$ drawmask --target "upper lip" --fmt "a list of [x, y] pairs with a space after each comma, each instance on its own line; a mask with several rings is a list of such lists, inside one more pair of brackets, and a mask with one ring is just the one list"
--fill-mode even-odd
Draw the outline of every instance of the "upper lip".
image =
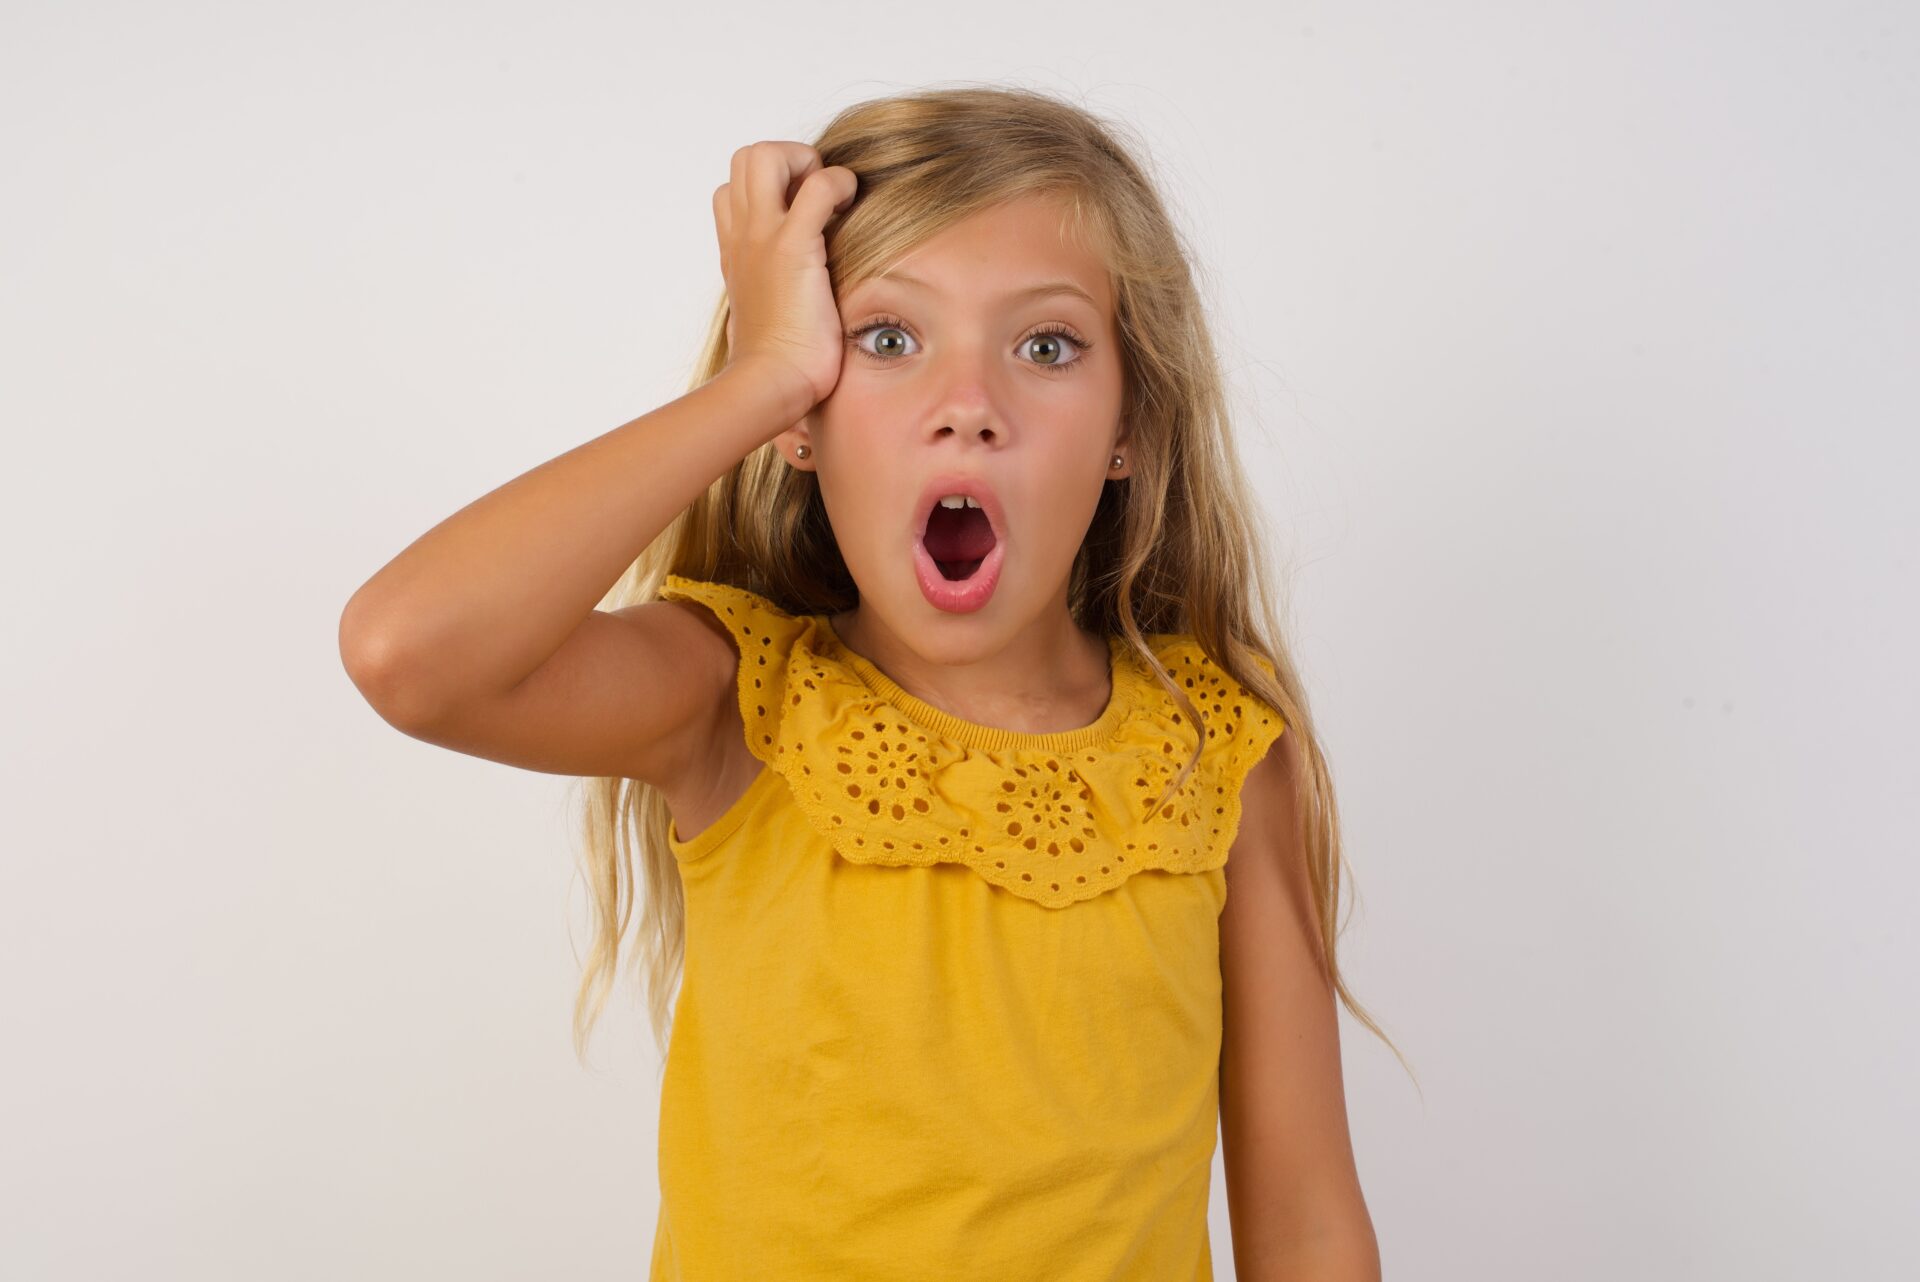
[[983, 478], [956, 473], [948, 473], [931, 478], [919, 494], [915, 529], [917, 537], [924, 540], [925, 530], [933, 507], [941, 498], [952, 495], [966, 495], [978, 502], [992, 529], [996, 542], [1004, 541], [1005, 522], [1003, 510], [994, 492]]

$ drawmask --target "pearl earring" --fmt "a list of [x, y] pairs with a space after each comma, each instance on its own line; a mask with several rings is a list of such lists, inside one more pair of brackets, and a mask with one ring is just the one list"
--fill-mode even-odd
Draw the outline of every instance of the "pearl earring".
[[804, 460], [810, 455], [811, 449], [809, 445], [803, 443], [795, 446], [795, 454], [796, 458]]
[[1116, 468], [1122, 467], [1124, 464], [1123, 455], [1115, 454], [1111, 461], [1111, 467]]

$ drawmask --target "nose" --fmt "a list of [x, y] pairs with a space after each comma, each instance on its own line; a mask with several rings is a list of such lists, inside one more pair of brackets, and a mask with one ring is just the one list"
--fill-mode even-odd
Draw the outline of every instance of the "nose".
[[929, 422], [929, 437], [935, 441], [955, 437], [978, 440], [985, 444], [997, 444], [1005, 438], [1004, 427], [990, 382], [987, 353], [983, 350], [950, 350], [932, 368], [936, 391]]

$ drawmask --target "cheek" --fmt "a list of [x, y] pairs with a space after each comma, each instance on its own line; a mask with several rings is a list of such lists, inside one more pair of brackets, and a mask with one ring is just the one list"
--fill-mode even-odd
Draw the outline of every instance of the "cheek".
[[905, 466], [908, 452], [904, 447], [908, 409], [895, 405], [885, 392], [868, 386], [851, 385], [845, 374], [833, 393], [816, 408], [813, 420], [814, 437], [819, 446], [817, 469], [824, 496], [831, 495], [847, 506], [874, 502], [874, 496], [890, 493], [888, 486], [907, 483], [892, 474]]
[[1026, 465], [1016, 473], [1017, 500], [1029, 532], [1041, 542], [1058, 547], [1077, 548], [1098, 505], [1107, 477], [1092, 465], [1105, 466], [1104, 444], [1090, 438], [1049, 441], [1026, 454]]
[[850, 365], [845, 367], [833, 391], [815, 410], [821, 429], [835, 439], [864, 444], [884, 433], [886, 424], [899, 422], [901, 410], [895, 403], [897, 392], [890, 392], [887, 380], [860, 377], [862, 372]]
[[864, 532], [885, 527], [896, 516], [896, 495], [911, 493], [917, 481], [898, 474], [907, 462], [906, 451], [900, 449], [897, 436], [874, 426], [875, 421], [863, 412], [843, 412], [821, 415], [815, 422], [815, 439], [819, 444], [815, 473], [822, 500], [842, 542], [861, 540]]

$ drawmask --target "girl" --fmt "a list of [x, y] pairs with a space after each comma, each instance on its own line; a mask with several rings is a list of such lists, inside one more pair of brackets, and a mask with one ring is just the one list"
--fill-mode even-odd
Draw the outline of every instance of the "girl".
[[743, 146], [712, 200], [725, 289], [693, 391], [488, 493], [423, 536], [355, 593], [340, 624], [345, 666], [379, 714], [412, 736], [531, 769], [593, 777], [586, 813], [597, 936], [575, 1013], [578, 1050], [604, 1003], [636, 896], [654, 1029], [665, 1051], [652, 1279], [1045, 1279], [1051, 1281], [1210, 1279], [1207, 1207], [1218, 1124], [1239, 1278], [1377, 1279], [1379, 1255], [1348, 1142], [1334, 997], [1373, 1030], [1335, 966], [1339, 822], [1299, 680], [1251, 590], [1266, 579], [1253, 502], [1231, 448], [1219, 373], [1183, 248], [1158, 196], [1111, 129], [1076, 107], [1024, 89], [927, 90], [848, 108], [814, 141]]

